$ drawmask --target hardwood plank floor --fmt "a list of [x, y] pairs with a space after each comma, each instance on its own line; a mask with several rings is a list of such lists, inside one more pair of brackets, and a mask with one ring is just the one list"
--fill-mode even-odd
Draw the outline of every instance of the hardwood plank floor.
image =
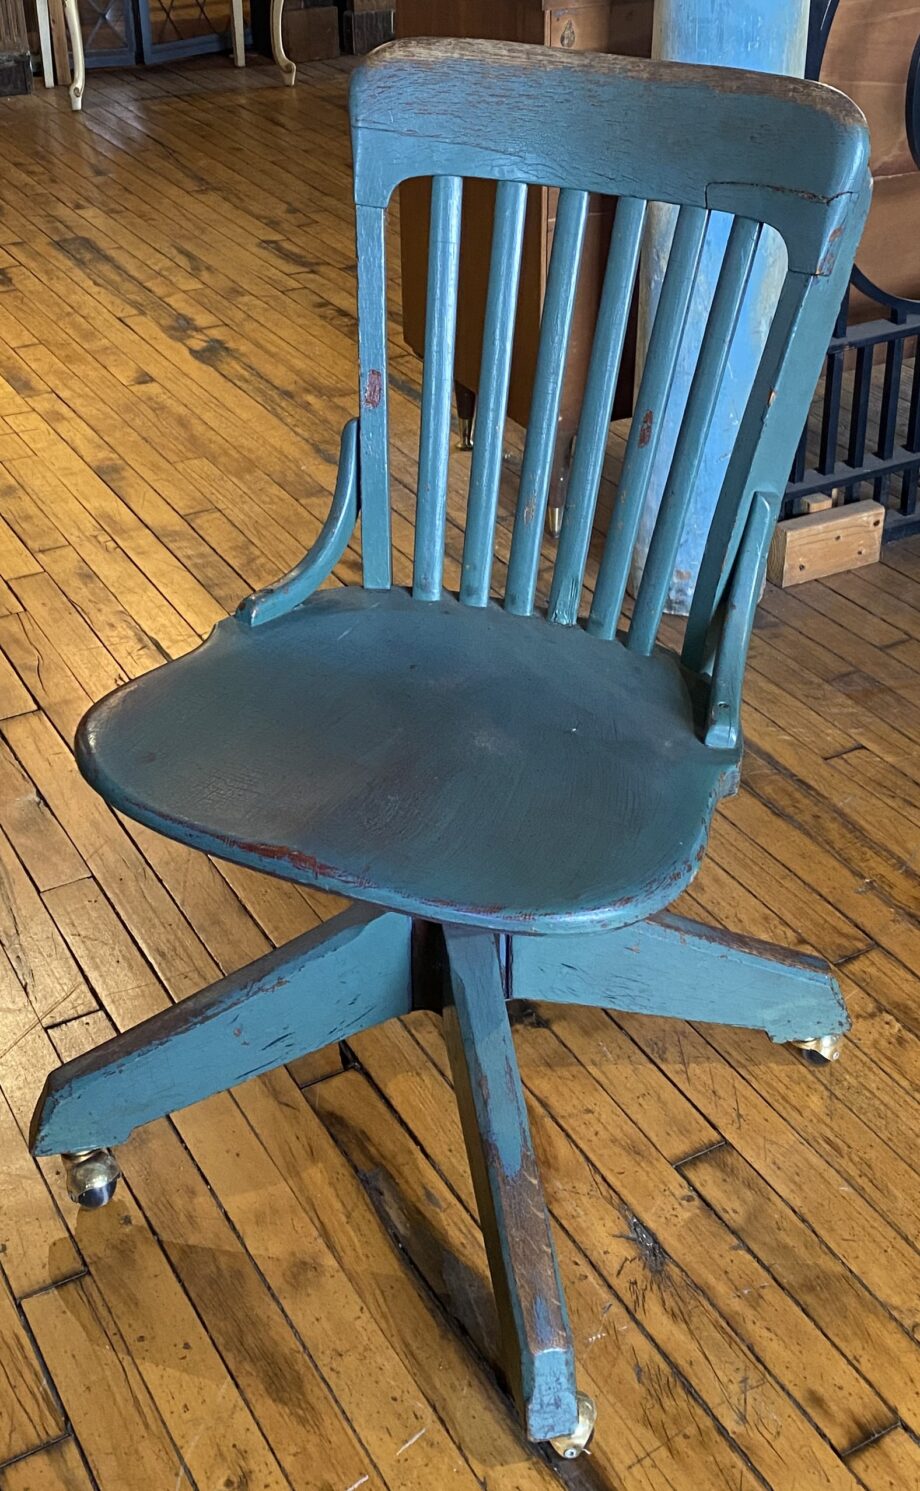
[[[354, 412], [354, 279], [344, 64], [303, 66], [291, 91], [266, 64], [236, 71], [222, 59], [147, 72], [93, 73], [83, 115], [72, 115], [63, 90], [0, 102], [0, 1491], [438, 1491], [447, 1486], [522, 1491], [920, 1491], [920, 1158], [920, 540], [886, 549], [880, 566], [763, 598], [746, 689], [746, 785], [717, 815], [709, 858], [682, 903], [689, 914], [825, 956], [837, 966], [855, 1022], [841, 1064], [815, 1073], [759, 1035], [573, 1009], [523, 1009], [515, 1031], [586, 1386], [600, 1402], [593, 1456], [566, 1467], [525, 1445], [495, 1376], [495, 1323], [475, 1207], [439, 1027], [421, 1014], [309, 1058], [138, 1132], [121, 1152], [126, 1181], [109, 1210], [80, 1216], [64, 1196], [59, 1161], [32, 1162], [24, 1139], [32, 1106], [52, 1067], [314, 925], [339, 907], [336, 899], [214, 862], [115, 817], [78, 777], [70, 749], [75, 727], [92, 698], [188, 649], [249, 591], [298, 560], [325, 518], [341, 424]], [[396, 212], [391, 259], [395, 574], [410, 576], [420, 367], [400, 340]], [[456, 585], [462, 548], [464, 457], [453, 459], [445, 582]], [[519, 440], [511, 430], [496, 545], [498, 582], [508, 557]], [[359, 554], [350, 548], [335, 578], [356, 580]], [[615, 475], [623, 430], [612, 433], [608, 476]]]

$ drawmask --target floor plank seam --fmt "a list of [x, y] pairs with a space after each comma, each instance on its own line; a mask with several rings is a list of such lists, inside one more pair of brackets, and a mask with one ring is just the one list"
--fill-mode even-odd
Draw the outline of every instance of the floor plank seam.
[[[801, 1309], [811, 1323], [829, 1343], [833, 1349], [844, 1355], [841, 1349], [822, 1327], [809, 1313], [806, 1306], [794, 1296], [765, 1260], [743, 1240], [739, 1239], [740, 1246], [753, 1257], [768, 1276], [772, 1279], [776, 1286], [797, 1308]], [[729, 1141], [723, 1141], [707, 1148], [681, 1162], [680, 1174], [684, 1175], [700, 1202], [724, 1225], [734, 1233], [732, 1226], [708, 1200], [693, 1185], [692, 1176], [686, 1176], [684, 1167], [689, 1166], [693, 1160], [703, 1158], [726, 1147], [731, 1148]], [[834, 1255], [838, 1262], [852, 1274], [853, 1272], [845, 1262], [826, 1241], [819, 1236], [808, 1221], [791, 1203], [780, 1197], [780, 1202], [788, 1207], [803, 1225]], [[859, 1285], [880, 1305], [884, 1308], [886, 1312], [898, 1327], [910, 1340], [910, 1334], [880, 1299], [857, 1275], [853, 1274]], [[855, 1363], [849, 1363], [883, 1402], [885, 1397], [875, 1383], [871, 1382]], [[793, 1402], [797, 1401], [782, 1382], [771, 1374], [768, 1368], [764, 1367], [767, 1376], [774, 1380], [781, 1389]], [[568, 1134], [569, 1140], [583, 1155], [590, 1167], [592, 1163], [589, 1154], [581, 1148], [578, 1142], [572, 1135]], [[709, 1301], [711, 1306], [721, 1319], [725, 1320], [725, 1316], [706, 1291], [700, 1290]], [[743, 1341], [744, 1345], [756, 1358], [757, 1354], [755, 1348], [742, 1337], [738, 1337]], [[737, 1334], [729, 1322], [725, 1321], [727, 1327], [731, 1331]], [[897, 1412], [895, 1405], [888, 1405], [893, 1413]], [[613, 1020], [614, 1012], [607, 1011], [608, 1016]], [[767, 1180], [766, 1183], [772, 1191], [774, 1189]], [[686, 1273], [680, 1264], [676, 1264], [676, 1266]], [[803, 1416], [809, 1417], [803, 1408]], [[819, 1428], [815, 1426], [818, 1433], [823, 1433]], [[545, 1105], [540, 1103], [546, 1112]], [[841, 1453], [835, 1450], [834, 1453]], [[618, 1198], [622, 1202], [623, 1198]]]
[[[88, 1265], [84, 1265], [79, 1270], [34, 1289], [28, 1291], [18, 1296], [18, 1302], [22, 1305], [36, 1298], [42, 1297], [70, 1284], [91, 1276], [91, 1271]], [[76, 1239], [72, 1237], [74, 1247], [79, 1251]]]
[[845, 1461], [885, 1439], [891, 1433], [899, 1429], [905, 1429], [907, 1433], [911, 1433], [898, 1415], [893, 1423], [868, 1436], [845, 1451], [842, 1456]]
[[23, 1307], [23, 1303], [12, 1295], [21, 1328], [38, 1364], [43, 1381], [46, 1385], [57, 1415], [63, 1427], [60, 1435], [54, 1438], [57, 1440], [73, 1434], [72, 1424], [52, 1374], [49, 1369], [43, 1353]]
[[[695, 1281], [684, 1266], [671, 1256], [662, 1246], [653, 1230], [636, 1218], [622, 1196], [618, 1194], [607, 1180], [606, 1184], [626, 1212], [634, 1221], [638, 1221], [643, 1233], [648, 1235], [660, 1251], [662, 1258], [676, 1269], [687, 1279], [690, 1286], [704, 1298], [715, 1315], [722, 1323], [729, 1336], [740, 1342], [743, 1348], [756, 1361], [768, 1381], [772, 1382], [777, 1390], [795, 1407], [803, 1419], [832, 1452], [840, 1458], [841, 1453], [832, 1443], [828, 1435], [813, 1418], [806, 1406], [797, 1399], [789, 1387], [776, 1376], [760, 1355], [757, 1349], [726, 1317], [718, 1303], [706, 1289]], [[596, 1168], [589, 1154], [569, 1130], [564, 1129], [567, 1138], [592, 1171]], [[807, 1311], [790, 1293], [762, 1260], [758, 1258], [758, 1262], [786, 1296], [807, 1316]], [[667, 1360], [667, 1354], [662, 1346], [643, 1327], [641, 1321], [637, 1320], [637, 1325], [649, 1338]], [[531, 1091], [531, 1096], [553, 1123], [556, 1121], [550, 1111], [539, 1097]], [[722, 1224], [728, 1226], [706, 1199], [696, 1193], [704, 1206], [716, 1216]], [[812, 1323], [838, 1352], [839, 1350], [817, 1323], [808, 1316]], [[553, 1214], [555, 1223], [568, 1233], [568, 1230], [555, 1212]], [[878, 1388], [859, 1373], [878, 1396], [883, 1398]], [[748, 1246], [739, 1238], [740, 1246], [752, 1256], [757, 1257]], [[605, 1274], [601, 1274], [610, 1288], [616, 1292], [613, 1282], [607, 1278]], [[675, 1363], [669, 1361], [671, 1368], [681, 1375]], [[578, 1242], [568, 1234], [576, 1248]], [[851, 1361], [850, 1366], [858, 1372], [858, 1368]], [[708, 1410], [713, 1418], [713, 1410]], [[895, 1414], [897, 1409], [891, 1408]]]
[[[212, 1188], [205, 1172], [173, 1122], [170, 1118], [169, 1123], [178, 1142], [184, 1150], [226, 1225], [257, 1276], [262, 1287], [291, 1334], [297, 1347], [308, 1361], [371, 1466], [385, 1485], [386, 1480], [380, 1467], [346, 1411], [334, 1388], [311, 1351], [307, 1343], [251, 1251], [217, 1191]], [[153, 1224], [145, 1215], [145, 1219], [162, 1253], [219, 1356], [229, 1376], [234, 1382], [242, 1400], [258, 1424], [254, 1409], [219, 1347], [207, 1330], [207, 1326], [174, 1266], [169, 1252], [163, 1246]], [[261, 1136], [231, 1092], [231, 1098], [245, 1123], [263, 1148]], [[279, 1460], [279, 1468], [286, 1481], [291, 1484], [289, 1476]]]
[[[779, 1194], [768, 1178], [761, 1176], [764, 1185], [776, 1194], [781, 1205], [785, 1206], [802, 1226], [808, 1230], [827, 1251], [831, 1253], [838, 1265], [851, 1275], [860, 1289], [864, 1291], [885, 1314], [911, 1344], [915, 1344], [911, 1331], [897, 1317], [887, 1304], [850, 1266], [827, 1239], [823, 1238], [809, 1220], [794, 1203]], [[787, 1290], [765, 1259], [750, 1245], [742, 1243], [746, 1249], [775, 1281], [778, 1287], [793, 1300], [804, 1313], [808, 1314], [806, 1306]], [[697, 1191], [701, 1201], [722, 1221], [721, 1213], [703, 1196]], [[812, 1323], [832, 1344], [836, 1345], [817, 1321], [808, 1315]], [[876, 1393], [881, 1394], [876, 1384], [870, 1383]], [[693, 1185], [692, 1177], [687, 1177], [689, 1185]], [[856, 1371], [860, 1370], [851, 1362]]]
[[[770, 1485], [757, 1469], [744, 1450], [738, 1445], [699, 1391], [639, 1317], [634, 1313], [625, 1297], [618, 1292], [614, 1281], [608, 1278], [599, 1263], [587, 1255], [579, 1242], [554, 1209], [550, 1207], [554, 1226], [564, 1233], [573, 1249], [591, 1271], [603, 1282], [604, 1286], [619, 1302], [634, 1326], [661, 1359], [694, 1402], [700, 1407], [723, 1440], [730, 1445], [749, 1471], [767, 1491], [771, 1491]], [[441, 1181], [478, 1228], [479, 1220], [459, 1194], [418, 1135], [413, 1133], [386, 1094], [365, 1069], [362, 1074], [390, 1111], [413, 1145], [419, 1148]], [[679, 1264], [675, 1263], [657, 1241], [654, 1233], [640, 1222], [644, 1233], [655, 1241], [662, 1257], [689, 1278]], [[540, 1099], [527, 1087], [526, 1074], [521, 1073], [531, 1101], [547, 1115], [551, 1124], [556, 1122]], [[567, 1131], [562, 1131], [586, 1161], [589, 1171], [593, 1172], [595, 1168], [591, 1160]], [[736, 1334], [706, 1294], [705, 1296], [718, 1317], [732, 1335]], [[609, 1188], [626, 1215], [629, 1211], [623, 1198]], [[424, 1061], [430, 1061], [428, 1054], [416, 1043]], [[777, 1383], [778, 1389], [795, 1402], [782, 1384]], [[411, 1036], [411, 1022], [400, 1020]], [[769, 1380], [776, 1381], [767, 1369], [763, 1368]], [[820, 1430], [815, 1430], [829, 1446], [829, 1442]], [[758, 1364], [763, 1367], [755, 1352], [751, 1352]], [[811, 1419], [799, 1408], [812, 1427]], [[691, 1279], [692, 1287], [698, 1288]]]
[[0, 1476], [13, 1467], [72, 1440], [76, 1444], [76, 1438], [68, 1422], [68, 1426], [63, 1433], [10, 1458], [0, 1461]]
[[[838, 1161], [825, 1158], [825, 1162], [846, 1185], [917, 1255], [920, 1267], [920, 1240], [909, 1232], [902, 1224], [887, 1216], [854, 1178], [840, 1170]], [[697, 1024], [692, 1027], [703, 1041], [712, 1047], [716, 1054], [724, 1059], [741, 1082], [746, 1082], [745, 1073], [734, 1061], [723, 1054], [710, 1038], [705, 1027]], [[791, 1121], [778, 1103], [755, 1088], [762, 1101], [806, 1143], [807, 1137], [802, 1134], [796, 1124]], [[844, 1105], [862, 1123], [859, 1113], [844, 1101]], [[897, 1154], [885, 1140], [880, 1140], [893, 1154]]]
[[724, 1137], [720, 1137], [712, 1143], [702, 1147], [677, 1160], [670, 1162], [674, 1169], [682, 1172], [684, 1168], [717, 1152], [727, 1146], [728, 1142]]
[[851, 964], [863, 957], [868, 953], [879, 951], [879, 944], [870, 938], [866, 947], [857, 949], [836, 959], [828, 960], [834, 969], [845, 969]]
[[857, 742], [840, 750], [822, 756], [822, 759], [827, 762], [832, 762], [865, 749], [861, 742]]
[[[776, 806], [769, 796], [758, 790], [755, 780], [749, 776], [743, 788], [772, 814], [794, 829], [801, 831], [802, 825], [785, 809]], [[777, 775], [791, 783], [826, 811], [827, 803], [809, 791], [807, 785], [779, 764], [758, 752], [753, 752], [766, 762]], [[900, 870], [901, 866], [895, 855], [874, 844], [856, 824], [840, 813], [839, 820], [845, 824], [848, 831], [887, 858], [889, 869], [896, 872]], [[862, 883], [873, 890], [889, 909], [904, 915], [907, 909], [898, 903], [874, 877], [866, 877]], [[845, 877], [857, 873], [837, 851], [832, 845], [818, 836], [824, 851], [837, 860]], [[872, 933], [859, 925], [858, 929], [871, 940]]]
[[[199, 1487], [179, 1445], [147, 1383], [130, 1350], [120, 1325], [113, 1317], [111, 1323], [125, 1354], [134, 1367], [150, 1399], [150, 1410], [158, 1422], [166, 1443], [171, 1447], [181, 1474], [185, 1476], [187, 1483], [187, 1488], [181, 1488], [181, 1480], [177, 1481], [176, 1491], [208, 1491], [207, 1487]], [[117, 1348], [112, 1344], [111, 1335], [94, 1306], [89, 1301], [91, 1310], [111, 1348], [117, 1355]], [[73, 1434], [69, 1417], [65, 1412], [64, 1419]], [[79, 1276], [72, 1282], [79, 1285], [83, 1276]], [[92, 1279], [91, 1271], [87, 1270], [86, 1278]], [[44, 1359], [39, 1355], [44, 1370]]]

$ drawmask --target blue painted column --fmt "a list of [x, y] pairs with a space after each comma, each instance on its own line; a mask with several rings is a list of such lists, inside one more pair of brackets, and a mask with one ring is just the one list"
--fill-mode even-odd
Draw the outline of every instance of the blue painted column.
[[[656, 0], [652, 54], [654, 58], [734, 67], [799, 76], [804, 72], [810, 0]], [[774, 230], [766, 230], [759, 248], [683, 534], [669, 593], [668, 609], [682, 615], [688, 612], [711, 517], [731, 448], [770, 321], [785, 268], [785, 251]], [[642, 573], [729, 228], [729, 217], [714, 213], [707, 235], [699, 282], [692, 303], [636, 547], [631, 588], [635, 590]], [[662, 204], [651, 204], [640, 277], [639, 361], [641, 365], [665, 271], [677, 210]]]

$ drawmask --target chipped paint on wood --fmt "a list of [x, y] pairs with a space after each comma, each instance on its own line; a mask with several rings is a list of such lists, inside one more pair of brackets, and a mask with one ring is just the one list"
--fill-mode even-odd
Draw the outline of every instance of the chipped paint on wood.
[[382, 390], [382, 375], [379, 369], [370, 369], [367, 375], [364, 389], [363, 404], [365, 409], [377, 409], [380, 405]]
[[444, 935], [449, 971], [449, 987], [443, 1015], [447, 1045], [498, 1309], [502, 1359], [529, 1438], [543, 1440], [571, 1432], [576, 1422], [574, 1350], [548, 1215], [531, 1138], [523, 1089], [515, 1055], [495, 939], [487, 933], [446, 925]]

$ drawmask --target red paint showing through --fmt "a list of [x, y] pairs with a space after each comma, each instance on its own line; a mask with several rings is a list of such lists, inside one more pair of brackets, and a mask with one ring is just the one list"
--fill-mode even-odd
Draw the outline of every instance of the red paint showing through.
[[368, 409], [376, 409], [380, 404], [382, 393], [382, 376], [380, 370], [372, 369], [368, 372], [365, 386], [363, 399], [364, 407]]
[[640, 428], [638, 443], [639, 447], [644, 447], [649, 443], [652, 432], [654, 417], [652, 409], [647, 409], [643, 417]]

